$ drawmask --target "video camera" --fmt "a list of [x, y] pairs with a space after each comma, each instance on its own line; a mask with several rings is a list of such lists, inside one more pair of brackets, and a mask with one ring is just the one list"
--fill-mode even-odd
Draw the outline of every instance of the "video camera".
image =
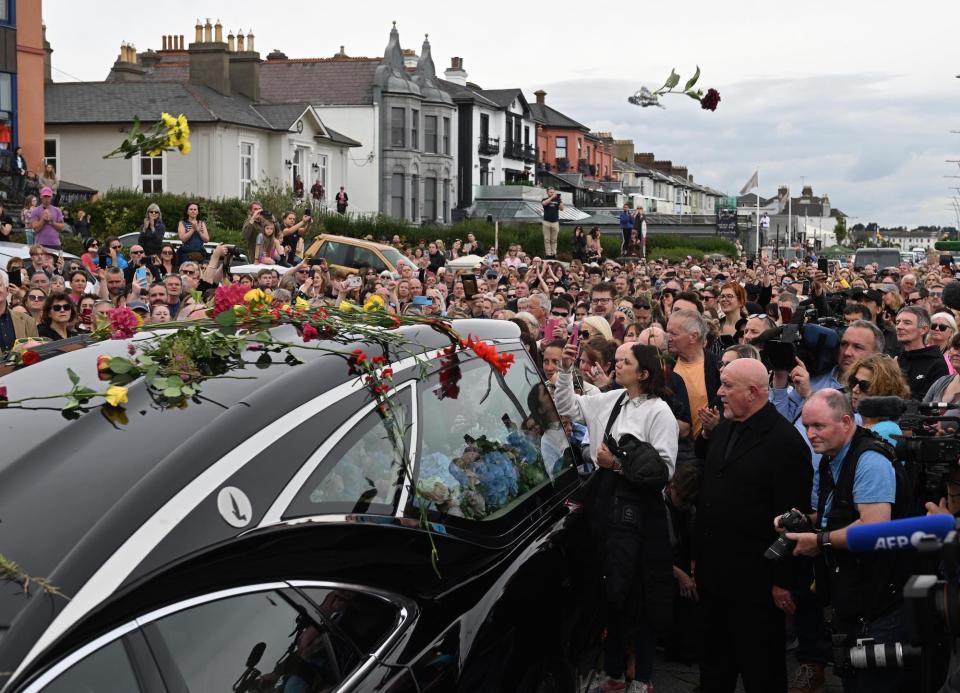
[[835, 366], [837, 349], [845, 324], [842, 320], [832, 316], [821, 317], [819, 312], [815, 307], [797, 311], [790, 323], [767, 330], [759, 335], [752, 343], [762, 351], [764, 364], [771, 370], [791, 370], [796, 366], [795, 359], [800, 358], [813, 376], [821, 375], [830, 371]]
[[[896, 420], [906, 435], [895, 435], [897, 459], [906, 462], [915, 473], [910, 475], [914, 478], [914, 485], [921, 507], [927, 501], [938, 503], [946, 494], [946, 481], [950, 474], [956, 469], [960, 455], [960, 439], [957, 435], [960, 418], [946, 415], [948, 404], [937, 402], [920, 402], [892, 396], [880, 397], [864, 397], [858, 404], [858, 411], [864, 418]], [[937, 423], [954, 423], [954, 427], [946, 428], [946, 435], [934, 428]]]

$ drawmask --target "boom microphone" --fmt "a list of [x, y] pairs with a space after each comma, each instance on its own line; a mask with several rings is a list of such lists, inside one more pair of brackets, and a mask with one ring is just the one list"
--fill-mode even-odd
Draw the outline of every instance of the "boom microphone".
[[960, 310], [960, 282], [952, 281], [944, 284], [942, 298], [942, 302], [948, 307], [954, 310]]
[[888, 419], [895, 420], [900, 418], [906, 409], [906, 402], [898, 396], [868, 396], [860, 399], [857, 406], [857, 412], [866, 418], [873, 419]]
[[885, 522], [857, 525], [848, 528], [846, 537], [848, 550], [852, 552], [868, 552], [886, 550], [903, 550], [914, 551], [918, 550], [922, 539], [932, 535], [942, 540], [952, 531], [957, 528], [957, 520], [951, 515], [936, 514], [936, 515], [923, 516], [900, 519]]

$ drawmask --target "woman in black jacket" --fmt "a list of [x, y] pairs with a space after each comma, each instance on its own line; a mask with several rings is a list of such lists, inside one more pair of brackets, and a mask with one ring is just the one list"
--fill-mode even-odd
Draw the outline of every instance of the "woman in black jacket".
[[77, 318], [77, 308], [70, 295], [64, 292], [52, 292], [45, 301], [42, 312], [41, 323], [38, 327], [38, 333], [41, 338], [53, 341], [65, 339], [76, 335], [77, 333], [73, 326]]
[[575, 227], [572, 245], [572, 252], [573, 258], [582, 262], [587, 263], [586, 240], [586, 236], [582, 227], [579, 225]]
[[138, 244], [142, 246], [146, 257], [151, 258], [159, 255], [164, 239], [166, 230], [162, 218], [162, 214], [159, 207], [156, 203], [152, 203], [148, 206], [145, 219], [141, 230], [138, 237]]

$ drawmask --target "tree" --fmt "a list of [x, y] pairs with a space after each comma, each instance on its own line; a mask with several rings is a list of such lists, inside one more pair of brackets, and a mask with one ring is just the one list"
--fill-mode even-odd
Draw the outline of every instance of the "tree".
[[847, 234], [846, 219], [844, 216], [838, 216], [834, 231], [836, 239], [838, 245], [843, 245], [845, 239]]

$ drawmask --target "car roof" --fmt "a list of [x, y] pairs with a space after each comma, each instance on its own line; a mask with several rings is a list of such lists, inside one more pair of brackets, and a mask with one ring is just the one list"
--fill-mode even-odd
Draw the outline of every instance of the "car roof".
[[[151, 515], [227, 453], [238, 448], [268, 422], [348, 382], [358, 382], [349, 372], [342, 357], [312, 350], [297, 351], [305, 363], [291, 368], [282, 363], [262, 370], [251, 361], [241, 373], [244, 379], [212, 379], [205, 382], [200, 397], [182, 409], [163, 406], [153, 399], [142, 380], [131, 383], [125, 412], [129, 421], [118, 426], [96, 408], [69, 422], [60, 412], [61, 400], [44, 401], [50, 408], [31, 410], [11, 408], [0, 410], [0, 437], [4, 442], [0, 458], [0, 552], [18, 562], [28, 574], [47, 576], [54, 584], [76, 590]], [[117, 356], [127, 354], [128, 340], [111, 340], [59, 355], [3, 377], [10, 399], [64, 392], [71, 388], [67, 368], [78, 374], [81, 384], [102, 391], [95, 364], [99, 355]], [[455, 330], [484, 339], [517, 342], [519, 328], [507, 321], [463, 320], [452, 323]], [[399, 329], [408, 338], [411, 352], [430, 357], [449, 342], [451, 338], [424, 324]], [[30, 603], [19, 585], [0, 585], [0, 637]], [[274, 328], [276, 340], [297, 341], [293, 326]], [[326, 344], [344, 353], [370, 344]], [[405, 377], [414, 379], [420, 374], [414, 367]]]
[[380, 250], [396, 250], [392, 246], [373, 241], [351, 237], [328, 234], [320, 234], [315, 240], [328, 241], [332, 241], [352, 245], [376, 248]]
[[[8, 259], [16, 257], [24, 259], [29, 259], [29, 250], [31, 245], [5, 241], [0, 243], [0, 255]], [[64, 259], [78, 259], [77, 256], [67, 252], [63, 252]], [[46, 247], [47, 254], [54, 255], [58, 254]]]

